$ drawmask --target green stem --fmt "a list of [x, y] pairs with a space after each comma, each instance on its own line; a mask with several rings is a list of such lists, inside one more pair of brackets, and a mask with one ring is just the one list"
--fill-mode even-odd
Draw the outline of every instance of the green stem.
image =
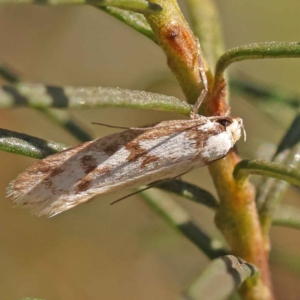
[[253, 174], [266, 176], [286, 181], [297, 186], [300, 186], [300, 172], [292, 166], [287, 166], [272, 162], [260, 160], [243, 160], [236, 165], [233, 173], [236, 180], [243, 181], [247, 179], [249, 175]]

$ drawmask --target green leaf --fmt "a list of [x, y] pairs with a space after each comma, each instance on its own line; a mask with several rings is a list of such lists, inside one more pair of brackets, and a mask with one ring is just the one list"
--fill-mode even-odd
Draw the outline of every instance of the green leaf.
[[158, 4], [154, 3], [144, 0], [0, 0], [0, 4], [32, 4], [47, 5], [51, 5], [80, 4], [87, 4], [100, 6], [104, 6], [116, 7], [122, 9], [129, 10], [141, 13], [147, 13], [155, 11], [160, 11], [162, 8]]
[[144, 16], [144, 15], [137, 13], [120, 9], [112, 7], [97, 7], [100, 9], [111, 16], [119, 20], [135, 30], [140, 33], [144, 35], [150, 39], [154, 42], [157, 43], [156, 37], [155, 36], [149, 24]]
[[5, 108], [9, 107], [22, 106], [38, 108], [84, 108], [107, 107], [124, 107], [146, 109], [152, 109], [166, 111], [176, 112], [189, 115], [191, 108], [187, 103], [174, 97], [154, 93], [116, 88], [102, 87], [72, 87], [68, 86], [64, 87], [46, 86], [39, 84], [19, 83], [14, 85], [6, 86], [0, 88], [0, 108]]
[[235, 167], [233, 174], [236, 180], [240, 180], [241, 181], [246, 180], [248, 176], [253, 174], [267, 176], [286, 181], [297, 186], [300, 186], [300, 171], [292, 166], [287, 166], [272, 162], [261, 160], [243, 160], [238, 163]]
[[184, 293], [184, 299], [197, 300], [222, 300], [226, 299], [233, 294], [240, 285], [248, 278], [256, 274], [257, 270], [255, 266], [240, 259], [232, 255], [228, 255], [214, 260], [210, 264], [199, 277], [197, 277]]
[[[272, 178], [263, 178], [258, 185], [256, 201], [259, 212], [261, 223], [265, 233], [267, 233], [271, 227], [273, 214], [277, 211], [281, 201], [288, 187], [289, 187], [290, 180], [285, 181]], [[291, 124], [288, 130], [280, 143], [276, 152], [272, 160], [281, 166], [286, 166], [287, 169], [294, 168], [294, 171], [299, 173], [300, 161], [300, 115], [297, 115]]]
[[260, 59], [271, 58], [300, 58], [300, 42], [262, 42], [260, 43], [256, 43], [245, 45], [230, 49], [219, 58], [216, 68], [216, 77], [221, 75], [227, 67], [231, 64], [235, 62], [246, 60]]
[[178, 204], [169, 196], [162, 192], [157, 190], [148, 190], [141, 193], [141, 197], [173, 227], [177, 228], [181, 233], [198, 247], [207, 256], [212, 259], [228, 253], [228, 252], [223, 246], [222, 242], [212, 238], [201, 229], [192, 219], [186, 210], [185, 210]]
[[59, 152], [68, 148], [64, 145], [50, 141], [49, 141], [28, 135], [11, 131], [4, 129], [0, 129], [0, 150], [7, 152], [18, 154], [35, 158], [40, 159], [52, 154]]
[[145, 18], [143, 14], [147, 15], [147, 14], [161, 11], [162, 7], [156, 3], [145, 0], [78, 0], [0, 0], [0, 4], [22, 4], [53, 5], [84, 5], [86, 4], [94, 6], [121, 21], [130, 27], [134, 29], [142, 34], [146, 36], [156, 43], [157, 43], [156, 39], [152, 30], [149, 24]]
[[174, 193], [185, 198], [193, 201], [194, 202], [202, 204], [210, 208], [214, 209], [214, 210], [218, 208], [218, 202], [214, 196], [212, 194], [205, 190], [197, 186], [181, 180], [179, 180], [173, 179], [175, 180], [166, 181], [157, 185], [156, 187], [163, 190]]
[[[87, 132], [82, 125], [81, 125], [69, 115], [69, 113], [65, 111], [52, 109], [48, 108], [39, 108], [39, 111], [66, 130], [76, 138], [80, 141], [84, 142], [87, 141], [92, 140], [92, 136]], [[0, 77], [1, 77], [8, 82], [16, 85], [17, 87], [20, 80], [19, 76], [14, 72], [11, 68], [3, 64], [0, 67]], [[14, 97], [18, 97], [18, 93], [14, 93]], [[1, 94], [1, 88], [0, 90], [0, 96]], [[0, 106], [1, 108], [1, 103]]]
[[300, 58], [300, 42], [263, 42], [261, 43], [255, 43], [237, 47], [229, 50], [220, 57], [218, 61], [216, 66], [215, 77], [215, 89], [222, 85], [222, 83], [224, 80], [224, 72], [227, 67], [231, 64], [235, 62], [246, 60], [260, 59], [271, 58]]
[[[87, 0], [87, 3], [99, 6], [104, 6], [115, 7], [120, 9], [129, 10], [135, 12], [146, 14], [151, 12], [160, 11], [162, 10], [162, 7], [159, 5], [150, 1], [142, 0]], [[60, 0], [49, 0], [52, 1], [62, 1]], [[70, 0], [73, 1], [77, 1], [75, 0]]]

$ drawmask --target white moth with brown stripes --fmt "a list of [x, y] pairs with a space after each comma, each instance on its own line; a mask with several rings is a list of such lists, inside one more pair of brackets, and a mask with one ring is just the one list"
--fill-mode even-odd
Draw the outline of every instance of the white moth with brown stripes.
[[134, 128], [97, 139], [71, 148], [59, 153], [50, 156], [34, 164], [12, 182], [8, 188], [8, 195], [12, 197], [17, 205], [29, 207], [34, 214], [41, 216], [52, 216], [72, 208], [82, 203], [86, 203], [96, 196], [127, 188], [133, 188], [143, 185], [148, 185], [157, 181], [175, 178], [195, 168], [207, 165], [225, 156], [241, 136], [243, 127], [242, 119], [226, 117], [199, 117], [186, 120], [164, 121], [146, 128]]

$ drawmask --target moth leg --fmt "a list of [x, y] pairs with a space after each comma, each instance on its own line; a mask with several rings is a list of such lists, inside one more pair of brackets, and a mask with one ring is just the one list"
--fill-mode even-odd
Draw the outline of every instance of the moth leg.
[[203, 65], [204, 67], [204, 65], [201, 54], [201, 48], [200, 43], [198, 39], [196, 39], [198, 48], [199, 69], [200, 77], [203, 84], [203, 89], [200, 94], [197, 100], [193, 106], [191, 111], [190, 114], [190, 118], [194, 119], [195, 118], [199, 118], [199, 116], [197, 113], [198, 110], [206, 96], [208, 91], [208, 83], [205, 71]]

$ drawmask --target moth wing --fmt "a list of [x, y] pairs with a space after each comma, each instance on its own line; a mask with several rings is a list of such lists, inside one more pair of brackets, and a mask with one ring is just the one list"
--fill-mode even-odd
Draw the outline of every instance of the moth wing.
[[43, 215], [52, 216], [89, 200], [97, 194], [101, 194], [107, 192], [108, 188], [97, 189], [97, 193], [91, 192], [89, 188], [92, 182], [91, 176], [99, 175], [104, 176], [109, 170], [102, 165], [127, 142], [141, 133], [128, 131], [123, 132], [111, 135], [73, 147], [59, 153], [50, 156], [35, 163], [8, 185], [7, 195], [12, 197], [15, 203], [20, 206], [29, 207], [34, 214], [41, 216]]

